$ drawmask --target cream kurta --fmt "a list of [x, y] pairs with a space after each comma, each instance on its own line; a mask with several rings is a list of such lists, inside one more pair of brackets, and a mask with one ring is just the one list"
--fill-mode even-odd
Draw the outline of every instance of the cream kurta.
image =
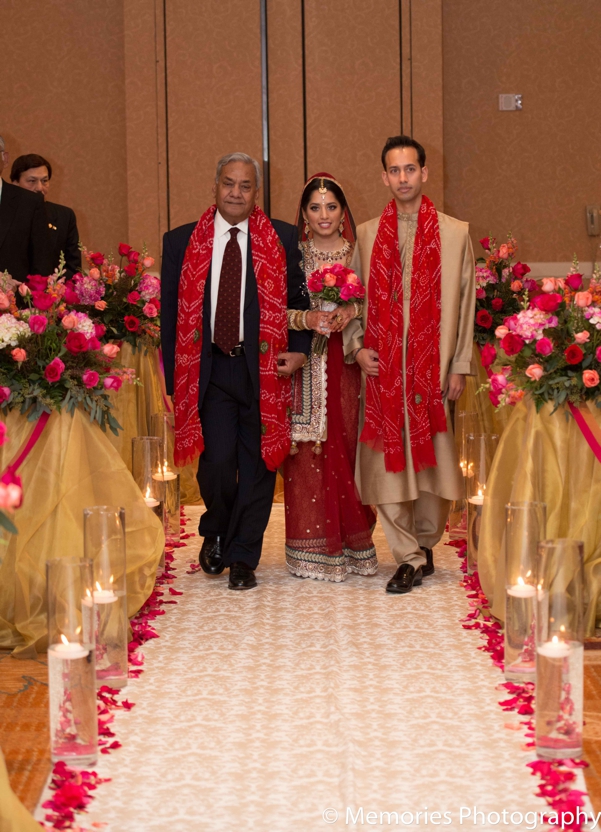
[[[448, 373], [472, 374], [472, 354], [475, 300], [475, 278], [474, 257], [466, 223], [438, 212], [441, 244], [440, 384], [444, 390]], [[433, 441], [438, 466], [415, 473], [410, 450], [405, 440], [406, 468], [402, 473], [392, 473], [385, 470], [384, 455], [359, 442], [357, 460], [357, 482], [364, 504], [378, 504], [395, 503], [416, 500], [420, 491], [429, 492], [445, 499], [454, 500], [463, 497], [463, 484], [453, 435], [448, 403], [444, 401], [448, 432], [435, 434]], [[357, 240], [352, 267], [362, 279], [366, 289], [363, 322], [352, 322], [345, 331], [345, 354], [363, 345], [363, 332], [366, 325], [368, 307], [370, 261], [380, 219], [379, 217], [357, 227]], [[413, 224], [399, 220], [399, 242], [402, 256], [404, 291], [404, 360], [409, 322], [411, 265], [414, 229]], [[405, 437], [409, 435], [406, 414]], [[360, 431], [363, 423], [363, 411], [360, 417]], [[364, 405], [364, 394], [362, 400], [362, 412]]]

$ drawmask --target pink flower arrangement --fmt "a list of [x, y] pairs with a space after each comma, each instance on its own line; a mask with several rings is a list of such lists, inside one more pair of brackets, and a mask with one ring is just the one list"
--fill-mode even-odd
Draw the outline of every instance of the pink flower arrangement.
[[[339, 264], [325, 264], [310, 274], [307, 280], [307, 286], [313, 302], [320, 308], [326, 311], [333, 311], [338, 306], [343, 306], [364, 298], [365, 290], [358, 277], [352, 270]], [[314, 338], [313, 351], [317, 354], [323, 354], [326, 348], [328, 335], [318, 334]]]
[[520, 295], [524, 288], [524, 278], [530, 271], [529, 266], [520, 262], [511, 264], [518, 248], [514, 238], [509, 236], [506, 242], [497, 247], [495, 237], [485, 237], [480, 241], [486, 253], [486, 257], [476, 262], [476, 300], [475, 323], [475, 339], [480, 348], [487, 344], [494, 344], [496, 331], [506, 326], [506, 320], [517, 314], [520, 308]]

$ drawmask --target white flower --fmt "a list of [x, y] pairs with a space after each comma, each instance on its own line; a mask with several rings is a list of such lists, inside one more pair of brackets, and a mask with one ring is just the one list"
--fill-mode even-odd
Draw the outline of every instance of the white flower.
[[16, 319], [11, 313], [0, 315], [0, 349], [10, 346], [16, 346], [18, 343], [18, 338], [23, 335], [30, 336], [31, 332], [27, 323]]

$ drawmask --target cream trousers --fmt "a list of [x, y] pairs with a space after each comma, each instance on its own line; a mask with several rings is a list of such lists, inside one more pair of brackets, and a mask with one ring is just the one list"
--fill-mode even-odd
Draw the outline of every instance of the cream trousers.
[[426, 564], [426, 557], [420, 546], [432, 549], [442, 538], [448, 517], [451, 501], [425, 491], [420, 491], [417, 500], [398, 503], [378, 504], [377, 508], [380, 521], [384, 530], [389, 547], [397, 564], [408, 563], [417, 568]]

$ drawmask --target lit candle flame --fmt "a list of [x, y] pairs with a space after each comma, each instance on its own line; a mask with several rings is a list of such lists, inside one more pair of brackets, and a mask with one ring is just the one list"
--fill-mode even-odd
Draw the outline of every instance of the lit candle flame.
[[145, 498], [147, 499], [151, 498], [150, 487], [148, 484], [146, 491], [146, 493]]
[[552, 643], [554, 644], [558, 644], [559, 642], [559, 640], [557, 636], [553, 636], [552, 639]]
[[103, 591], [102, 590], [102, 588], [98, 581], [96, 583], [96, 587], [99, 592]]
[[62, 642], [66, 645], [70, 644], [69, 643], [68, 639], [63, 635], [65, 634], [61, 634], [61, 638]]
[[525, 582], [521, 576], [517, 578], [518, 582], [518, 585], [523, 586], [525, 585]]

